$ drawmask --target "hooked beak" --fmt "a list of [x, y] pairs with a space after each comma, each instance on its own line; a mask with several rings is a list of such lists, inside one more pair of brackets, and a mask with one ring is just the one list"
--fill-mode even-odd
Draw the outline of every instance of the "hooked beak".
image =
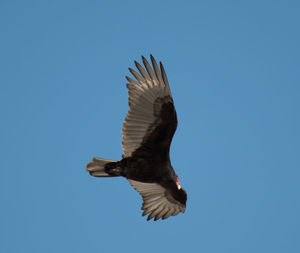
[[180, 184], [180, 183], [179, 179], [177, 175], [175, 175], [175, 182], [178, 189], [179, 190], [182, 188]]

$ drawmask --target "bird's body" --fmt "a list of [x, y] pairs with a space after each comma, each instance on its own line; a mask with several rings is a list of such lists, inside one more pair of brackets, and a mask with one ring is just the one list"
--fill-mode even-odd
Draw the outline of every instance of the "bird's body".
[[143, 215], [150, 213], [148, 220], [154, 217], [155, 220], [162, 218], [164, 219], [172, 215], [176, 215], [180, 212], [184, 212], [187, 198], [186, 193], [181, 187], [179, 180], [171, 164], [169, 154], [172, 139], [177, 127], [177, 116], [166, 75], [162, 65], [160, 63], [161, 72], [158, 67], [153, 57], [151, 56], [154, 72], [144, 57], [142, 58], [147, 72], [135, 61], [136, 65], [142, 76], [133, 70], [129, 69], [138, 81], [126, 77], [129, 82], [127, 86], [129, 91], [129, 103], [130, 109], [125, 119], [122, 130], [123, 137], [122, 141], [122, 145], [124, 153], [122, 160], [117, 161], [95, 158], [86, 166], [91, 175], [98, 177], [105, 177], [122, 176], [128, 179], [131, 185], [142, 195], [144, 202], [142, 208], [144, 211]]

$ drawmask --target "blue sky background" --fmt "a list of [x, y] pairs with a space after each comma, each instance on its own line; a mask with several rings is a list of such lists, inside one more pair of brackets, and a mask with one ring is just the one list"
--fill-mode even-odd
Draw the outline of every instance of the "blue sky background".
[[[300, 252], [300, 133], [300, 70], [300, 5], [299, 1], [56, 1], [15, 1], [1, 0], [0, 5], [0, 87], [1, 139], [0, 143], [1, 163], [0, 192], [1, 196], [0, 221], [0, 252], [134, 252], [246, 252]], [[163, 62], [167, 72], [179, 118], [179, 124], [171, 149], [172, 163], [188, 194], [187, 213], [158, 222], [148, 222], [141, 215], [141, 199], [124, 178], [102, 179], [90, 177], [84, 166], [94, 156], [113, 159], [121, 159], [121, 126], [128, 109], [125, 75], [129, 73], [127, 68], [142, 55], [149, 57], [150, 53]]]

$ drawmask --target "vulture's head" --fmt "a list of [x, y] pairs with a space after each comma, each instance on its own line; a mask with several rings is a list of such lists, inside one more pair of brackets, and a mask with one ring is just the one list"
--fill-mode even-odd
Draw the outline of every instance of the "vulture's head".
[[178, 189], [179, 190], [182, 188], [180, 184], [179, 178], [176, 174], [175, 176], [175, 182]]

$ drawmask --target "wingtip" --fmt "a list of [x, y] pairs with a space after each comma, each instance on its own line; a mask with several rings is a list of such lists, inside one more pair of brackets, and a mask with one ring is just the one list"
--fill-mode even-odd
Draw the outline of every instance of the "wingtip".
[[134, 61], [135, 65], [140, 72], [142, 70], [139, 70], [143, 67], [136, 61]]
[[147, 221], [150, 221], [153, 217], [152, 218], [150, 214], [147, 218]]
[[160, 61], [159, 63], [161, 71], [162, 73], [164, 70], [164, 68], [162, 62]]
[[150, 58], [152, 62], [156, 62], [155, 59], [152, 54], [150, 54]]
[[160, 219], [160, 217], [156, 216], [154, 219], [154, 221], [156, 221]]
[[148, 72], [150, 75], [149, 70], [150, 72], [149, 68], [151, 68], [150, 64], [149, 64], [147, 59], [143, 56], [142, 57], [142, 61]]

